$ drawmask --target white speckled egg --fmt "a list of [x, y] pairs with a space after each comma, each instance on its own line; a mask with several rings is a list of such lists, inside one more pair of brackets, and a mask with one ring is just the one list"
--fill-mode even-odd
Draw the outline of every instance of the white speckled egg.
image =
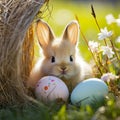
[[67, 101], [69, 96], [69, 92], [67, 87], [65, 83], [60, 79], [56, 77], [52, 76], [46, 76], [42, 78], [38, 81], [38, 82], [35, 89], [35, 94], [37, 99], [45, 103], [48, 103], [53, 101], [57, 99], [61, 99], [66, 102]]
[[95, 106], [95, 105], [99, 105], [99, 104], [103, 103], [105, 97], [108, 93], [108, 87], [105, 82], [97, 78], [92, 78], [85, 80], [79, 83], [74, 89], [71, 94], [71, 100], [72, 104], [76, 105], [77, 106], [84, 106], [88, 105], [96, 107]]

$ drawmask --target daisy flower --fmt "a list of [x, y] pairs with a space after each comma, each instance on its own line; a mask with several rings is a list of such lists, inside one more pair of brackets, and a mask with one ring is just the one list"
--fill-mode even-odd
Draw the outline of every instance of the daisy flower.
[[111, 50], [113, 49], [108, 46], [101, 46], [101, 50], [103, 51], [103, 55], [107, 55], [109, 57], [107, 58], [112, 58], [114, 54], [115, 53]]
[[115, 80], [119, 78], [119, 77], [111, 73], [106, 73], [102, 75], [101, 78], [102, 80], [106, 82], [111, 80]]
[[116, 22], [119, 27], [120, 25], [120, 18], [116, 19]]
[[118, 36], [116, 40], [116, 42], [120, 43], [120, 36]]
[[108, 31], [106, 27], [105, 28], [100, 30], [102, 32], [98, 33], [98, 39], [101, 40], [105, 39], [112, 36], [113, 32], [112, 31]]
[[98, 42], [90, 41], [88, 43], [89, 49], [93, 52], [98, 52], [99, 44]]
[[115, 19], [113, 15], [112, 14], [108, 14], [106, 17], [107, 24], [111, 24], [115, 22]]

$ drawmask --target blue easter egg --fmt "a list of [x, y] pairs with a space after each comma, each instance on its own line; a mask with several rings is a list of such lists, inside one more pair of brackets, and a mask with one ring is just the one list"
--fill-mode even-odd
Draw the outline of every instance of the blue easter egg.
[[71, 94], [71, 102], [73, 105], [80, 106], [84, 106], [88, 105], [96, 107], [94, 106], [98, 105], [98, 106], [102, 103], [103, 103], [105, 97], [108, 93], [108, 87], [105, 82], [97, 78], [91, 78], [86, 80], [85, 80], [79, 83], [74, 89]]

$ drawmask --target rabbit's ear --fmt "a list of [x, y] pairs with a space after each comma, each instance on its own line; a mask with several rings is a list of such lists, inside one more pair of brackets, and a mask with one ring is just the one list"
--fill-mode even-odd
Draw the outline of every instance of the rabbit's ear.
[[37, 25], [36, 30], [39, 42], [40, 46], [43, 48], [48, 47], [46, 46], [50, 45], [54, 38], [55, 38], [53, 33], [51, 29], [47, 23], [42, 21], [43, 20], [39, 20], [38, 22], [37, 20]]
[[77, 41], [79, 37], [79, 26], [78, 22], [74, 20], [75, 21], [73, 21], [67, 25], [67, 26], [63, 34], [63, 40], [70, 40], [68, 41], [72, 42], [72, 44], [76, 45]]

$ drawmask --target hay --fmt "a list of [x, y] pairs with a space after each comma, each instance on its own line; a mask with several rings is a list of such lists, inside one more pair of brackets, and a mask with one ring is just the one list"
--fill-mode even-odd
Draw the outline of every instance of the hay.
[[[29, 101], [29, 97], [27, 95], [27, 90], [25, 85], [25, 81], [28, 79], [30, 71], [32, 66], [32, 62], [34, 53], [33, 48], [34, 47], [33, 30], [32, 26], [30, 26], [35, 16], [39, 10], [42, 5], [47, 1], [41, 0], [0, 0], [0, 106], [6, 105], [21, 104], [27, 103]], [[29, 31], [28, 29], [29, 26]]]

